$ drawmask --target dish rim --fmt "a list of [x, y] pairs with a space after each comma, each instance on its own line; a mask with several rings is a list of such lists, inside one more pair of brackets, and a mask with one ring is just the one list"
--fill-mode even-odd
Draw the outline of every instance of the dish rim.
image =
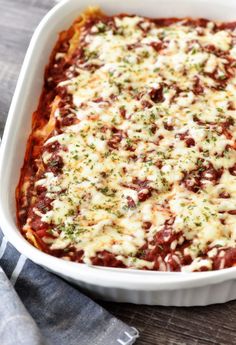
[[[14, 221], [12, 213], [10, 223], [4, 211], [2, 206], [0, 208], [0, 225], [5, 235], [8, 239], [18, 251], [33, 261], [58, 274], [62, 274], [73, 279], [85, 281], [96, 285], [132, 289], [134, 286], [136, 290], [144, 289], [147, 290], [171, 290], [179, 288], [185, 289], [193, 287], [198, 287], [207, 285], [220, 283], [227, 280], [236, 279], [236, 267], [233, 267], [215, 271], [199, 272], [171, 272], [149, 271], [140, 270], [125, 268], [113, 268], [96, 266], [92, 266], [82, 263], [69, 262], [52, 256], [37, 249], [24, 238], [16, 226], [12, 226]], [[77, 2], [74, 0], [63, 0], [57, 4], [42, 18], [33, 35], [24, 60], [19, 76], [17, 84], [12, 100], [3, 136], [0, 155], [0, 178], [1, 182], [4, 172], [4, 163], [7, 159], [7, 152], [11, 134], [14, 126], [14, 118], [22, 91], [22, 89], [27, 80], [27, 72], [29, 71], [33, 54], [37, 47], [42, 32], [55, 15], [65, 7], [69, 2]], [[4, 204], [4, 196], [2, 191], [0, 191], [0, 205]], [[194, 3], [196, 0], [188, 0], [189, 3]], [[206, 0], [199, 0], [203, 3], [209, 2]], [[217, 2], [223, 2], [218, 0]], [[230, 0], [229, 2], [234, 3]]]

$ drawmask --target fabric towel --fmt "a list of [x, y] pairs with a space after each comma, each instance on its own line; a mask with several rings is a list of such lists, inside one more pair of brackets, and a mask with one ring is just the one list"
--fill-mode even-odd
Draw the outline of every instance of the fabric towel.
[[96, 303], [59, 277], [50, 273], [18, 253], [14, 247], [8, 242], [0, 230], [0, 270], [0, 294], [1, 298], [0, 309], [0, 333], [1, 345], [119, 345], [129, 345], [134, 343], [138, 336], [138, 332], [135, 328], [130, 327], [114, 317]]

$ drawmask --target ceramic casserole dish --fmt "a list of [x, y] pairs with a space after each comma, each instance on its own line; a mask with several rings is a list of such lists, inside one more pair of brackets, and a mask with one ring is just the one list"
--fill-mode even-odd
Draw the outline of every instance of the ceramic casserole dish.
[[33, 36], [24, 61], [8, 116], [1, 147], [0, 168], [1, 187], [0, 192], [0, 222], [2, 230], [7, 238], [19, 252], [46, 269], [79, 286], [89, 293], [99, 298], [119, 302], [127, 302], [141, 304], [175, 306], [183, 306], [206, 305], [216, 303], [222, 303], [236, 298], [236, 267], [216, 271], [196, 272], [162, 272], [92, 266], [88, 264], [75, 263], [62, 260], [39, 251], [26, 241], [19, 231], [16, 224], [15, 189], [18, 182], [23, 161], [27, 139], [30, 133], [32, 113], [37, 107], [40, 94], [42, 89], [44, 70], [57, 38], [58, 33], [69, 27], [79, 14], [89, 6], [99, 6], [107, 14], [127, 13], [150, 17], [203, 17], [214, 20], [227, 21], [235, 21], [236, 4], [234, 0], [215, 0], [214, 4], [208, 0], [148, 0], [144, 2], [140, 0], [129, 0], [125, 2], [118, 2], [106, 0], [94, 0], [90, 2], [86, 0], [65, 0], [56, 5], [41, 21]]

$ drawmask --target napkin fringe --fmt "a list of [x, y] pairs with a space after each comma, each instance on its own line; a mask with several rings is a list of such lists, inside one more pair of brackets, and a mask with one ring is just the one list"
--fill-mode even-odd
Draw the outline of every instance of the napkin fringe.
[[127, 339], [128, 336], [128, 339], [127, 340], [123, 340], [119, 338], [118, 337], [117, 342], [121, 345], [130, 345], [134, 344], [137, 339], [139, 336], [139, 332], [136, 328], [132, 327], [131, 327], [135, 332], [136, 333], [132, 335], [130, 334], [126, 331], [125, 330], [124, 335], [125, 335]]

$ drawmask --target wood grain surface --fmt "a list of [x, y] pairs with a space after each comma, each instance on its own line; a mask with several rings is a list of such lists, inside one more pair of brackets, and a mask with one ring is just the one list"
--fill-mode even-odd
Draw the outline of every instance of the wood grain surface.
[[[236, 301], [220, 305], [216, 305], [205, 307], [183, 308], [142, 306], [101, 302], [101, 304], [117, 317], [131, 325], [139, 329], [141, 335], [136, 345], [211, 345], [215, 344], [225, 345], [236, 344]], [[45, 13], [54, 5], [54, 0], [0, 0], [0, 129], [2, 134], [8, 111], [20, 69], [29, 41], [36, 26]]]

